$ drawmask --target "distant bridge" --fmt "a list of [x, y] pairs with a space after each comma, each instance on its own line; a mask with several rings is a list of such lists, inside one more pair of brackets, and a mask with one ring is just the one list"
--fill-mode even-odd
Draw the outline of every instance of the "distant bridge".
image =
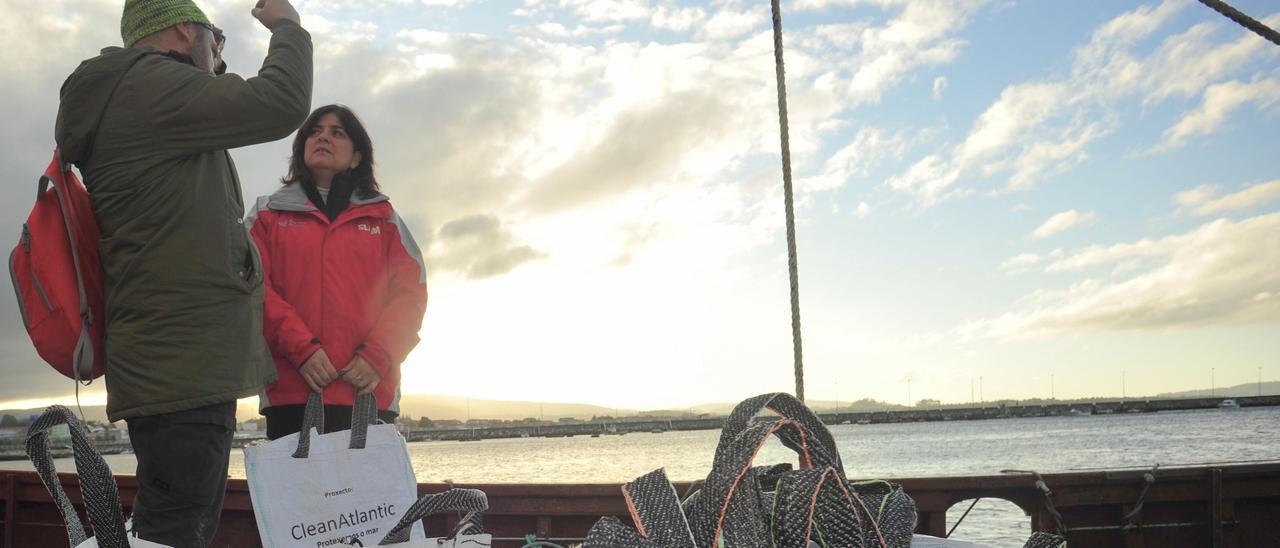
[[[1227, 398], [1222, 397], [1160, 400], [1143, 400], [1131, 399], [1097, 402], [1058, 403], [1039, 405], [985, 405], [973, 407], [914, 408], [893, 410], [838, 413], [819, 413], [819, 417], [827, 424], [865, 424], [1045, 417], [1083, 415], [1101, 415], [1206, 409], [1217, 409], [1225, 399], [1232, 399], [1241, 407], [1280, 406], [1280, 395]], [[558, 437], [616, 435], [635, 433], [720, 429], [725, 417], [714, 418], [611, 421], [601, 421], [561, 424], [516, 424], [471, 428], [410, 429], [404, 432], [407, 441], [442, 440], [470, 441], [483, 439], [527, 437]]]

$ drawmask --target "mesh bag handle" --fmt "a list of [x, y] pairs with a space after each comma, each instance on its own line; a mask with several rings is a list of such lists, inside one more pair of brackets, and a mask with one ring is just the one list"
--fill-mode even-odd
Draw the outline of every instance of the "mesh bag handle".
[[[623, 486], [635, 530], [613, 516], [602, 518], [591, 529], [583, 548], [690, 548], [686, 533], [692, 533], [692, 548], [805, 548], [817, 529], [823, 542], [830, 546], [907, 548], [916, 519], [914, 503], [897, 485], [881, 481], [862, 483], [848, 482], [830, 430], [802, 402], [783, 392], [756, 396], [737, 405], [723, 427], [711, 471], [700, 489], [680, 502], [664, 471], [660, 469]], [[790, 471], [790, 465], [751, 466], [762, 446], [774, 436], [799, 456], [801, 471]], [[756, 417], [767, 408], [779, 415], [762, 421]]]
[[75, 463], [79, 478], [82, 497], [99, 546], [103, 548], [129, 548], [117, 486], [111, 471], [102, 457], [89, 442], [86, 430], [72, 412], [64, 406], [54, 405], [45, 410], [29, 428], [26, 443], [26, 451], [38, 474], [53, 498], [63, 517], [71, 546], [75, 546], [87, 540], [87, 534], [75, 509], [60, 483], [50, 450], [49, 431], [58, 425], [67, 424], [70, 433]]
[[877, 532], [889, 547], [909, 546], [918, 516], [914, 500], [898, 485], [882, 479], [856, 482], [847, 482], [850, 491], [854, 493], [860, 503], [859, 508], [866, 510], [876, 529], [864, 528], [864, 543], [870, 543], [876, 540], [872, 533]]
[[659, 469], [642, 476], [622, 487], [623, 494], [634, 522], [640, 534], [666, 548], [696, 548], [692, 532], [679, 500], [677, 492], [663, 469]]
[[712, 469], [698, 495], [697, 504], [688, 505], [689, 519], [696, 543], [701, 547], [719, 546], [722, 541], [728, 546], [767, 546], [770, 542], [770, 533], [767, 528], [769, 513], [766, 509], [766, 497], [758, 479], [760, 475], [773, 473], [774, 467], [753, 468], [751, 464], [764, 444], [775, 435], [798, 452], [802, 468], [813, 468], [813, 454], [810, 450], [809, 433], [802, 424], [789, 418], [782, 418], [777, 420], [758, 422], [749, 425], [735, 437], [717, 447]]
[[1066, 540], [1062, 537], [1058, 535], [1050, 533], [1037, 531], [1033, 533], [1024, 545], [1024, 548], [1066, 548], [1067, 544]]
[[806, 548], [813, 539], [814, 526], [818, 528], [827, 546], [870, 546], [883, 548], [887, 545], [864, 503], [833, 467], [822, 469], [800, 470], [785, 474], [778, 483], [771, 526], [776, 548]]
[[[800, 425], [807, 433], [807, 451], [811, 454], [814, 467], [833, 467], [843, 476], [845, 472], [835, 442], [829, 430], [816, 414], [802, 402], [790, 394], [778, 392], [764, 394], [747, 399], [737, 405], [726, 420], [722, 429], [717, 448], [731, 444], [733, 439], [742, 434], [757, 416], [766, 409], [773, 411], [783, 418], [792, 420]], [[788, 447], [800, 453], [794, 438], [783, 437], [781, 441]]]
[[605, 516], [598, 520], [592, 527], [580, 548], [669, 548], [642, 536], [636, 531], [626, 525], [615, 516]]
[[632, 529], [613, 516], [603, 517], [594, 524], [583, 543], [583, 548], [697, 548], [678, 496], [664, 469], [659, 468], [622, 486], [623, 495], [636, 528]]
[[470, 512], [473, 517], [488, 509], [487, 495], [481, 490], [454, 488], [435, 494], [427, 494], [418, 499], [402, 516], [395, 526], [390, 529], [378, 545], [387, 545], [408, 542], [412, 527], [415, 523], [429, 516], [445, 512], [456, 511]]

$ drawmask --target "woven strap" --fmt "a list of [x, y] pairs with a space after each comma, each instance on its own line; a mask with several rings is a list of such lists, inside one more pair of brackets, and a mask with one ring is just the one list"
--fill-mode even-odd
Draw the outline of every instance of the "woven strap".
[[[725, 446], [742, 433], [761, 412], [768, 409], [801, 425], [807, 434], [807, 452], [812, 456], [814, 468], [833, 467], [843, 476], [845, 472], [833, 436], [823, 422], [802, 402], [789, 394], [783, 393], [768, 393], [745, 400], [736, 406], [724, 423], [718, 445]], [[781, 440], [783, 444], [799, 453], [795, 438], [783, 436]]]
[[99, 546], [103, 548], [129, 548], [117, 486], [111, 471], [99, 453], [92, 447], [83, 426], [68, 408], [56, 405], [47, 409], [29, 428], [26, 443], [26, 451], [37, 472], [59, 508], [67, 528], [70, 545], [74, 547], [88, 538], [75, 509], [62, 487], [50, 452], [49, 441], [49, 429], [62, 424], [68, 425], [82, 497]]
[[759, 484], [760, 475], [768, 473], [772, 468], [752, 468], [751, 463], [763, 445], [774, 435], [790, 441], [799, 454], [801, 465], [807, 468], [813, 459], [809, 449], [807, 433], [802, 425], [788, 418], [759, 422], [746, 427], [740, 434], [717, 447], [712, 468], [699, 495], [699, 503], [689, 508], [689, 519], [698, 547], [717, 547], [722, 539], [729, 546], [765, 546], [771, 541], [767, 526], [768, 518], [768, 503]]
[[816, 540], [814, 528], [818, 528], [819, 536], [825, 545], [847, 547], [884, 546], [884, 542], [864, 543], [863, 528], [874, 528], [875, 524], [869, 519], [864, 519], [865, 512], [861, 511], [855, 494], [848, 490], [845, 480], [832, 468], [791, 471], [780, 479], [775, 497], [774, 512], [771, 526], [776, 548], [806, 548], [811, 540]]
[[1058, 535], [1044, 532], [1034, 532], [1023, 547], [1026, 548], [1065, 548], [1067, 544], [1065, 539]]
[[[687, 526], [696, 548], [804, 548], [811, 541], [838, 548], [908, 548], [916, 520], [915, 503], [895, 484], [879, 481], [854, 484], [846, 480], [832, 436], [819, 419], [800, 402], [787, 394], [765, 394], [740, 403], [725, 424], [710, 472], [701, 488], [680, 502], [662, 469], [641, 477], [622, 487], [637, 530], [632, 529], [613, 516], [597, 521], [583, 546], [589, 548], [690, 548], [682, 530]], [[790, 464], [752, 467], [753, 461], [764, 444], [773, 436], [797, 453], [802, 470], [792, 472]], [[766, 408], [775, 411], [780, 417], [760, 419], [756, 416]]]
[[313, 428], [319, 433], [324, 433], [324, 414], [321, 394], [312, 391], [305, 405], [303, 418], [299, 433], [298, 444], [292, 458], [309, 458], [310, 442], [310, 435]]
[[[296, 458], [309, 458], [311, 432], [313, 428], [320, 433], [324, 433], [324, 414], [323, 399], [320, 393], [313, 392], [309, 395], [305, 408], [296, 450], [292, 456]], [[352, 425], [349, 448], [354, 449], [362, 449], [366, 446], [368, 426], [377, 420], [376, 405], [376, 398], [371, 394], [357, 396], [353, 408], [351, 421]]]
[[664, 469], [658, 469], [624, 485], [622, 490], [631, 515], [640, 534], [666, 548], [696, 548], [692, 533], [681, 506], [676, 490], [669, 480]]
[[860, 511], [865, 510], [876, 528], [864, 528], [864, 542], [871, 545], [882, 539], [884, 543], [891, 547], [905, 547], [910, 546], [918, 515], [914, 501], [899, 485], [883, 480], [872, 480], [861, 482], [851, 482], [847, 485], [859, 504]]
[[488, 509], [487, 497], [483, 491], [472, 489], [450, 489], [437, 494], [427, 494], [418, 499], [401, 517], [398, 523], [390, 529], [378, 545], [387, 545], [408, 542], [412, 527], [415, 523], [429, 516], [445, 512], [458, 511], [477, 513]]
[[366, 446], [368, 427], [378, 422], [376, 402], [375, 396], [371, 393], [356, 397], [352, 412], [350, 448], [355, 449], [362, 449]]
[[580, 548], [669, 548], [642, 536], [633, 529], [624, 524], [615, 516], [605, 516], [598, 520], [590, 530]]

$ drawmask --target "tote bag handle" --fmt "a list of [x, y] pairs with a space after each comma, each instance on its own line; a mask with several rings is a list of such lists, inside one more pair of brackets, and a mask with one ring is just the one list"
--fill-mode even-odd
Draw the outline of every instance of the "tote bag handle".
[[429, 516], [452, 511], [464, 511], [473, 517], [488, 509], [487, 495], [482, 491], [474, 489], [450, 489], [437, 494], [427, 494], [418, 499], [403, 515], [400, 520], [378, 544], [387, 545], [408, 542], [412, 526], [417, 522]]
[[[376, 424], [377, 418], [376, 400], [373, 394], [364, 394], [356, 397], [352, 413], [351, 426], [350, 449], [364, 449], [366, 445], [368, 428], [372, 424]], [[308, 458], [310, 449], [310, 433], [313, 428], [322, 433], [324, 429], [324, 418], [323, 399], [320, 393], [313, 392], [308, 396], [298, 440], [298, 445], [293, 455], [294, 458]]]
[[26, 442], [26, 451], [37, 472], [57, 505], [66, 525], [71, 546], [75, 546], [87, 540], [87, 535], [76, 511], [59, 480], [49, 445], [49, 431], [58, 425], [67, 424], [71, 437], [74, 459], [80, 482], [81, 493], [99, 546], [103, 548], [129, 548], [117, 486], [111, 471], [102, 457], [89, 442], [85, 428], [67, 407], [56, 405], [48, 408], [30, 426]]

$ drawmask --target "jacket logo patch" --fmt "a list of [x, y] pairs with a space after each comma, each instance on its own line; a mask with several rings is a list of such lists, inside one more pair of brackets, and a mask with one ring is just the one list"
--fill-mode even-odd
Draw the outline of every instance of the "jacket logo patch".
[[368, 232], [372, 235], [378, 235], [381, 231], [379, 226], [375, 226], [371, 227], [368, 224], [362, 223], [357, 225], [357, 229], [360, 231]]
[[277, 225], [281, 227], [290, 227], [303, 226], [311, 223], [307, 220], [291, 218], [283, 218], [277, 221]]

